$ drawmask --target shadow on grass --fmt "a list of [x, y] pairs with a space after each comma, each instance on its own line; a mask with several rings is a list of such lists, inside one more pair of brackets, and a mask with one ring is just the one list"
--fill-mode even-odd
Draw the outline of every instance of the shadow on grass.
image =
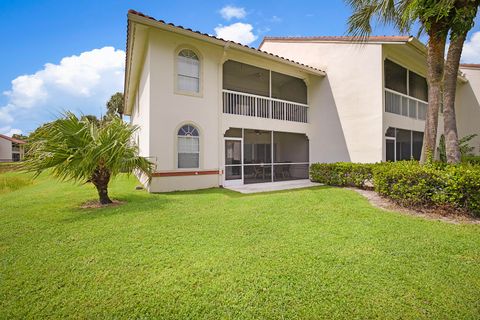
[[74, 207], [68, 211], [76, 216], [63, 219], [63, 222], [76, 222], [84, 220], [103, 218], [121, 214], [128, 215], [132, 214], [149, 212], [153, 209], [164, 209], [172, 200], [166, 198], [165, 196], [152, 194], [129, 194], [127, 195], [113, 196], [112, 199], [122, 202], [122, 204], [118, 205], [95, 208], [82, 208], [80, 207], [82, 203], [79, 203]]
[[77, 206], [68, 210], [75, 215], [64, 219], [62, 221], [68, 223], [88, 220], [108, 217], [120, 214], [128, 215], [140, 213], [167, 214], [168, 212], [161, 210], [167, 207], [172, 203], [181, 201], [181, 196], [187, 196], [191, 197], [208, 195], [223, 196], [231, 199], [235, 199], [257, 197], [297, 193], [304, 191], [317, 191], [335, 188], [330, 186], [318, 186], [298, 189], [283, 190], [267, 192], [244, 194], [224, 188], [214, 188], [190, 191], [180, 191], [165, 193], [147, 193], [144, 191], [140, 193], [130, 193], [116, 196], [113, 194], [112, 199], [118, 200], [124, 202], [120, 205], [95, 208], [80, 208], [81, 202]]
[[161, 195], [169, 197], [173, 196], [186, 195], [194, 196], [194, 195], [217, 194], [226, 196], [232, 198], [240, 198], [267, 195], [285, 194], [296, 193], [303, 191], [322, 190], [331, 189], [337, 187], [327, 186], [314, 186], [316, 187], [311, 187], [291, 189], [271, 191], [264, 192], [250, 193], [246, 194], [224, 188], [213, 188], [197, 190], [185, 191], [179, 191], [164, 193], [152, 193], [152, 195]]

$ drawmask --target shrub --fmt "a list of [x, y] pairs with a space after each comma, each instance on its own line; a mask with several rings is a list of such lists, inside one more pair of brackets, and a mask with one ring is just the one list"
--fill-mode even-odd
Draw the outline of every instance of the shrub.
[[337, 163], [320, 163], [312, 164], [310, 170], [310, 174], [312, 181], [334, 186], [345, 186], [361, 188], [365, 188], [372, 179], [372, 170], [375, 165], [373, 164], [365, 164], [342, 162]]
[[402, 205], [411, 207], [415, 206], [432, 207], [439, 207], [447, 209], [454, 209], [468, 212], [473, 215], [480, 216], [480, 168], [468, 164], [458, 165], [450, 165], [434, 163], [426, 165], [421, 165], [414, 161], [404, 161], [377, 166], [373, 170], [373, 178], [375, 191], [382, 195], [387, 197]]
[[480, 165], [480, 156], [462, 156], [462, 162], [464, 163], [468, 163], [474, 165]]
[[401, 205], [411, 207], [443, 208], [449, 210], [457, 210], [470, 213], [475, 216], [480, 216], [480, 166], [468, 164], [452, 165], [444, 163], [430, 163], [422, 166], [416, 161], [400, 161], [395, 163], [359, 164], [353, 163], [311, 164], [310, 173], [312, 181], [334, 186], [346, 186], [362, 188], [368, 187], [369, 181], [373, 183], [375, 191], [381, 195], [387, 197]]

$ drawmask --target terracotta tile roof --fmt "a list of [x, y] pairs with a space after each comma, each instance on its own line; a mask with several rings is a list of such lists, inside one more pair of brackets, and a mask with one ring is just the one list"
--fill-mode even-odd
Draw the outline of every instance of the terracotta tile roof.
[[[236, 45], [244, 47], [254, 51], [259, 52], [266, 55], [284, 60], [315, 71], [320, 72], [324, 72], [324, 71], [314, 67], [292, 60], [265, 51], [236, 42], [230, 40], [226, 40], [209, 34], [183, 27], [183, 26], [172, 24], [174, 23], [168, 23], [162, 20], [158, 20], [153, 17], [149, 16], [131, 9], [128, 12], [128, 13], [149, 19], [156, 22], [176, 28], [183, 30], [189, 31], [196, 34], [204, 36], [207, 38], [219, 40], [225, 43], [232, 43]], [[127, 53], [128, 51], [128, 37], [127, 39]], [[129, 26], [127, 26], [127, 36], [128, 34], [128, 30]]]
[[296, 41], [300, 42], [305, 41], [310, 41], [333, 42], [358, 42], [362, 41], [371, 42], [407, 42], [413, 37], [409, 36], [370, 36], [364, 39], [352, 36], [267, 36], [263, 38], [263, 39], [259, 47], [261, 47], [265, 41], [270, 41], [268, 40], [277, 41]]
[[7, 135], [0, 134], [0, 138], [2, 138], [10, 141], [14, 143], [23, 144], [24, 144], [27, 142], [19, 139], [18, 139], [6, 136]]
[[[296, 37], [288, 36], [266, 36], [263, 40], [281, 40], [304, 41], [360, 41], [360, 38], [351, 36], [300, 36]], [[411, 36], [369, 36], [364, 40], [375, 42], [405, 42], [410, 40]]]
[[460, 67], [473, 68], [479, 68], [480, 70], [480, 64], [476, 64], [467, 63], [463, 64], [460, 64]]

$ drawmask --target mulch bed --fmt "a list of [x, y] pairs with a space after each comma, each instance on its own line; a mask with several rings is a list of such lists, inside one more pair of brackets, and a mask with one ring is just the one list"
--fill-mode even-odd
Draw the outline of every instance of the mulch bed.
[[475, 218], [462, 212], [458, 212], [452, 213], [452, 211], [443, 210], [440, 208], [431, 209], [427, 208], [408, 208], [395, 203], [391, 200], [378, 195], [374, 190], [365, 190], [353, 188], [348, 188], [353, 190], [367, 198], [370, 203], [374, 206], [381, 209], [398, 212], [421, 217], [426, 219], [437, 220], [449, 223], [459, 224], [461, 223], [480, 224], [480, 218]]

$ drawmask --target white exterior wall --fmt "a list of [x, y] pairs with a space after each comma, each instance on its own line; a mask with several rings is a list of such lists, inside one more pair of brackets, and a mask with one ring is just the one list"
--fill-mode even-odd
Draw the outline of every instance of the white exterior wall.
[[130, 120], [131, 124], [139, 126], [139, 130], [137, 131], [136, 138], [139, 148], [139, 155], [146, 157], [150, 157], [150, 120], [151, 122], [150, 113], [150, 55], [148, 50], [144, 60], [144, 65], [141, 74], [138, 86], [135, 91], [135, 100]]
[[12, 142], [8, 140], [4, 139], [0, 137], [0, 162], [8, 162], [12, 161]]
[[381, 161], [383, 153], [382, 143], [383, 139], [382, 128], [383, 99], [382, 86], [382, 46], [377, 44], [356, 45], [348, 43], [265, 41], [260, 49], [327, 71], [327, 79], [313, 79], [311, 85], [316, 88], [308, 93], [313, 105], [310, 114], [310, 154], [311, 162], [328, 162], [345, 161], [369, 163]]
[[[307, 74], [297, 68], [254, 55], [210, 43], [167, 31], [150, 29], [148, 38], [143, 69], [135, 103], [131, 118], [131, 122], [140, 126], [139, 139], [140, 154], [149, 157], [156, 165], [157, 176], [152, 179], [149, 190], [153, 192], [199, 189], [219, 186], [223, 184], [224, 154], [224, 134], [230, 127], [304, 133], [312, 137], [310, 130], [319, 112], [311, 110], [319, 107], [323, 100], [310, 93], [318, 91], [321, 81], [319, 77]], [[223, 114], [222, 93], [222, 83], [223, 63], [228, 60], [233, 60], [301, 78], [306, 81], [309, 93], [310, 115], [310, 124], [227, 114]], [[178, 51], [184, 48], [195, 50], [200, 59], [200, 73], [201, 88], [199, 94], [184, 94], [176, 91], [176, 58]], [[195, 125], [200, 131], [200, 166], [196, 169], [177, 169], [177, 133], [179, 128], [186, 123]], [[183, 172], [199, 172], [194, 175], [177, 176]], [[208, 174], [201, 173], [208, 170]]]
[[460, 138], [472, 134], [477, 134], [479, 135], [468, 143], [475, 148], [474, 153], [480, 156], [480, 68], [468, 67], [461, 67], [461, 70], [465, 75], [469, 82], [463, 84], [459, 84], [457, 88], [456, 103], [456, 114], [458, 134]]

